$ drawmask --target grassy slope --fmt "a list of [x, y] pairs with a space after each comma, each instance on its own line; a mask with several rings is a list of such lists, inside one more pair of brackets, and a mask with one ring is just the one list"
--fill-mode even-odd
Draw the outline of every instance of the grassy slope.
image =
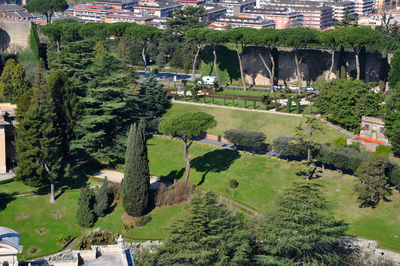
[[[205, 177], [200, 187], [204, 189], [210, 189], [251, 205], [262, 211], [268, 209], [278, 194], [295, 180], [301, 179], [296, 174], [300, 169], [295, 165], [274, 160], [244, 155], [236, 159], [228, 160], [229, 156], [219, 156], [223, 151], [197, 145], [193, 145], [190, 149], [191, 158], [200, 162], [197, 167], [192, 168], [190, 182], [197, 184]], [[85, 231], [75, 223], [76, 204], [79, 192], [66, 192], [58, 198], [54, 206], [48, 203], [48, 195], [20, 198], [8, 203], [4, 211], [0, 211], [0, 225], [8, 226], [18, 231], [23, 235], [21, 239], [24, 250], [22, 257], [26, 258], [29, 247], [33, 246], [41, 248], [41, 254], [57, 251], [60, 247], [56, 243], [56, 238], [60, 233], [77, 235]], [[392, 202], [382, 202], [376, 209], [362, 209], [358, 208], [353, 190], [354, 179], [326, 173], [323, 177], [315, 181], [324, 185], [323, 190], [332, 206], [337, 219], [343, 219], [350, 224], [348, 233], [366, 238], [378, 240], [382, 247], [400, 252], [400, 242], [394, 235], [400, 236], [400, 195], [397, 193], [391, 197]], [[179, 142], [157, 137], [149, 139], [149, 150], [150, 168], [152, 173], [167, 176], [174, 176], [182, 177], [184, 165], [183, 145]], [[151, 214], [153, 220], [146, 226], [142, 228], [135, 228], [127, 233], [127, 237], [143, 239], [154, 239], [166, 237], [165, 227], [181, 212], [183, 205], [153, 210]], [[99, 226], [117, 233], [121, 233], [122, 222], [121, 217], [123, 210], [121, 206], [116, 206], [113, 212], [97, 222], [95, 227]], [[235, 191], [229, 189], [229, 180], [233, 178], [238, 179], [239, 185]], [[47, 228], [49, 232], [40, 236], [34, 229], [42, 227]], [[62, 219], [57, 219], [51, 214], [55, 211], [64, 211]], [[29, 214], [28, 218], [19, 221], [17, 217], [22, 214]]]
[[[267, 137], [267, 142], [271, 143], [272, 140], [280, 136], [295, 136], [295, 127], [305, 118], [271, 114], [236, 110], [232, 110], [206, 106], [195, 106], [184, 104], [174, 103], [166, 115], [167, 117], [172, 114], [201, 111], [208, 113], [214, 116], [217, 121], [217, 126], [209, 131], [210, 134], [223, 135], [225, 130], [235, 128], [242, 128], [248, 130], [252, 130], [261, 131], [265, 133]], [[328, 126], [324, 126], [326, 132], [322, 133], [315, 133], [315, 141], [322, 143], [332, 142], [334, 140], [340, 137], [348, 138], [346, 135]], [[248, 104], [252, 104], [250, 101]]]

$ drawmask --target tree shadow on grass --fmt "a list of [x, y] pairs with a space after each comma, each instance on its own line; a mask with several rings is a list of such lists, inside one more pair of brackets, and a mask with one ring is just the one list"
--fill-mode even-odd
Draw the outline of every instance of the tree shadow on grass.
[[200, 185], [204, 183], [206, 176], [210, 172], [215, 172], [217, 173], [228, 170], [230, 166], [234, 163], [235, 160], [240, 158], [240, 154], [237, 151], [225, 149], [223, 150], [216, 150], [207, 153], [200, 157], [194, 158], [191, 162], [191, 167], [195, 169], [199, 172], [204, 172], [200, 181], [197, 185]]
[[15, 195], [17, 194], [15, 193], [11, 194], [3, 193], [5, 192], [0, 192], [0, 211], [2, 211], [6, 208], [8, 204], [16, 199]]
[[175, 183], [175, 181], [179, 180], [183, 175], [185, 171], [185, 169], [184, 167], [179, 170], [172, 170], [168, 175], [160, 177], [160, 181], [164, 183]]

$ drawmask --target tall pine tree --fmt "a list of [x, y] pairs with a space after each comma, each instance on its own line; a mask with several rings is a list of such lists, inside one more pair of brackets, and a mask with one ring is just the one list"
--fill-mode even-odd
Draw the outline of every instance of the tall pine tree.
[[149, 169], [147, 153], [145, 130], [146, 126], [144, 120], [141, 120], [138, 128], [135, 124], [131, 126], [126, 153], [124, 178], [122, 185], [122, 193], [123, 207], [128, 214], [132, 216], [140, 216], [144, 215], [148, 205], [149, 183]]
[[342, 242], [342, 238], [345, 234], [347, 226], [340, 222], [335, 221], [334, 217], [330, 215], [325, 201], [319, 189], [319, 185], [309, 181], [295, 183], [293, 187], [287, 190], [280, 196], [275, 205], [275, 209], [264, 217], [256, 232], [258, 238], [256, 241], [259, 251], [259, 255], [255, 257], [259, 263], [264, 265], [340, 265], [340, 257], [337, 252]]
[[96, 216], [101, 217], [105, 216], [108, 206], [108, 202], [109, 200], [108, 195], [108, 191], [107, 186], [108, 188], [108, 183], [107, 176], [104, 180], [102, 185], [98, 190], [95, 196], [95, 202], [94, 207], [93, 209]]
[[130, 124], [136, 120], [137, 116], [137, 105], [129, 85], [129, 75], [125, 72], [121, 63], [117, 58], [111, 55], [105, 55], [96, 60], [90, 70], [89, 82], [87, 84], [87, 91], [85, 97], [80, 97], [80, 101], [82, 105], [83, 113], [81, 118], [78, 122], [75, 132], [77, 137], [71, 144], [71, 148], [76, 154], [85, 155], [88, 159], [91, 155], [95, 159], [104, 163], [111, 163], [119, 157], [116, 151], [116, 143], [119, 135], [126, 133]]
[[155, 76], [151, 74], [151, 76], [145, 79], [141, 85], [139, 94], [141, 98], [142, 109], [144, 109], [146, 113], [144, 115], [151, 118], [155, 118], [159, 117], [166, 112], [166, 110], [170, 107], [170, 103], [167, 96], [167, 92], [163, 88], [158, 82]]
[[37, 103], [29, 108], [17, 129], [17, 138], [15, 143], [17, 156], [18, 165], [15, 178], [31, 186], [38, 187], [50, 183], [51, 193], [50, 203], [54, 203], [54, 179], [63, 176], [63, 155], [60, 149], [61, 141], [57, 130], [55, 126], [55, 115], [52, 107]]
[[69, 150], [69, 144], [75, 137], [74, 131], [76, 124], [80, 117], [80, 104], [78, 98], [78, 94], [76, 86], [72, 83], [65, 72], [61, 70], [57, 70], [50, 75], [47, 82], [46, 92], [49, 96], [51, 101], [54, 106], [56, 122], [56, 127], [57, 127], [61, 142], [61, 148], [63, 153], [66, 157], [70, 157]]
[[168, 237], [153, 255], [147, 260], [152, 265], [251, 265], [250, 256], [252, 252], [250, 244], [250, 236], [242, 217], [236, 215], [225, 205], [219, 202], [217, 195], [211, 192], [202, 193], [200, 192], [193, 196], [189, 204], [182, 217], [170, 226]]
[[28, 41], [31, 49], [33, 53], [33, 56], [36, 61], [39, 60], [40, 56], [40, 50], [41, 46], [37, 30], [37, 28], [36, 24], [32, 23], [31, 24], [30, 33]]
[[83, 227], [92, 227], [94, 224], [95, 220], [95, 216], [93, 212], [93, 205], [94, 201], [93, 198], [94, 198], [92, 189], [87, 186], [81, 188], [80, 196], [78, 200], [78, 208], [76, 214], [76, 219], [78, 224]]

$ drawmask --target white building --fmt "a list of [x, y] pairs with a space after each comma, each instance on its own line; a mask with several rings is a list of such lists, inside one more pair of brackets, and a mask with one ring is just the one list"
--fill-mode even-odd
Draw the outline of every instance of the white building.
[[2, 265], [6, 263], [10, 266], [18, 266], [18, 263], [17, 254], [23, 251], [23, 247], [19, 245], [20, 239], [20, 234], [17, 232], [9, 228], [0, 226], [0, 265]]

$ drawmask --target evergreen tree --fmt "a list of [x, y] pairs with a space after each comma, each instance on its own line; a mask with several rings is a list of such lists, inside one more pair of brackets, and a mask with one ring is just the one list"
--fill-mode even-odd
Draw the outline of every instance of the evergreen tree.
[[128, 214], [132, 216], [143, 216], [148, 205], [149, 183], [150, 176], [149, 175], [149, 170], [145, 132], [146, 126], [144, 120], [141, 120], [138, 128], [135, 124], [131, 126], [126, 153], [124, 179], [122, 185], [122, 193], [123, 207]]
[[78, 200], [78, 208], [76, 214], [76, 219], [78, 224], [83, 227], [92, 227], [94, 224], [95, 220], [95, 216], [93, 212], [93, 191], [88, 186], [84, 186], [86, 187], [81, 188], [80, 196]]
[[358, 199], [360, 203], [360, 207], [367, 207], [371, 206], [373, 207], [377, 205], [381, 199], [387, 200], [387, 197], [391, 195], [392, 193], [390, 186], [389, 186], [387, 174], [390, 170], [390, 166], [386, 158], [375, 158], [368, 162], [363, 162], [357, 170], [355, 175], [359, 178], [355, 187], [356, 192], [358, 192]]
[[3, 70], [2, 74], [0, 78], [0, 93], [3, 97], [3, 100], [7, 102], [15, 103], [18, 101], [18, 97], [20, 96], [29, 88], [28, 83], [25, 79], [25, 71], [22, 65], [16, 63], [14, 59], [9, 59], [6, 63]]
[[30, 47], [33, 53], [33, 56], [36, 61], [39, 60], [40, 56], [40, 42], [37, 30], [37, 28], [36, 24], [32, 23], [31, 23], [29, 39], [28, 40]]
[[105, 216], [108, 206], [108, 201], [109, 201], [108, 197], [108, 193], [107, 186], [108, 188], [108, 183], [107, 176], [104, 180], [102, 185], [98, 190], [95, 196], [94, 213], [97, 217], [101, 217]]
[[261, 264], [268, 265], [278, 265], [282, 264], [307, 265], [311, 264], [320, 265], [340, 265], [340, 257], [337, 251], [347, 228], [342, 222], [335, 221], [333, 217], [329, 215], [327, 205], [319, 189], [319, 185], [311, 182], [299, 182], [281, 194], [275, 205], [275, 209], [264, 217], [257, 229], [258, 240], [256, 240], [259, 250], [259, 255], [256, 256], [256, 260]]
[[385, 134], [388, 138], [389, 141], [392, 146], [392, 151], [396, 156], [400, 156], [400, 83], [396, 83], [398, 84], [392, 89], [389, 97], [386, 101], [385, 110], [386, 114], [384, 118], [385, 126]]
[[76, 135], [76, 139], [72, 142], [70, 147], [74, 153], [84, 158], [92, 156], [97, 160], [106, 163], [111, 163], [120, 157], [116, 150], [116, 142], [119, 135], [124, 134], [127, 130], [129, 125], [137, 119], [137, 105], [129, 85], [130, 77], [124, 70], [120, 61], [115, 57], [111, 55], [107, 55], [96, 60], [90, 70], [89, 77], [89, 81], [87, 84], [86, 95], [80, 98], [81, 107], [83, 111], [82, 117], [77, 123], [75, 130]]
[[141, 109], [146, 111], [144, 115], [149, 118], [158, 118], [162, 116], [170, 106], [169, 100], [168, 99], [167, 92], [163, 89], [162, 85], [159, 84], [154, 75], [152, 75], [145, 79], [141, 85], [139, 94], [140, 96], [142, 107]]
[[391, 65], [390, 70], [388, 75], [389, 83], [390, 88], [395, 88], [398, 83], [399, 83], [400, 79], [400, 49], [395, 51], [391, 60], [390, 65]]
[[18, 107], [17, 112], [17, 119], [19, 119], [24, 116], [24, 115], [31, 105], [32, 105], [36, 102], [41, 102], [43, 105], [45, 97], [44, 93], [46, 86], [46, 71], [43, 59], [40, 59], [38, 63], [37, 69], [36, 71], [34, 83], [32, 88], [27, 89], [18, 99], [17, 104]]
[[60, 149], [60, 138], [55, 127], [55, 115], [51, 106], [42, 105], [37, 103], [31, 106], [20, 123], [17, 129], [17, 138], [15, 143], [17, 156], [18, 165], [15, 178], [28, 185], [37, 187], [42, 186], [50, 182], [51, 188], [51, 198], [50, 202], [54, 202], [54, 179], [63, 176], [63, 155]]
[[169, 229], [169, 235], [162, 245], [149, 260], [150, 264], [161, 265], [251, 265], [250, 257], [251, 251], [250, 240], [250, 236], [246, 228], [242, 217], [234, 214], [229, 210], [227, 206], [219, 202], [217, 195], [211, 192], [202, 193], [198, 192], [192, 198], [182, 217], [172, 224]]
[[[63, 153], [67, 158], [69, 155], [69, 144], [75, 137], [74, 131], [76, 124], [80, 117], [80, 106], [77, 89], [72, 83], [65, 72], [61, 70], [57, 70], [49, 76], [45, 93], [49, 96], [54, 107], [56, 118], [56, 125], [61, 142], [61, 148]], [[43, 90], [36, 90], [39, 92]], [[38, 98], [41, 95], [37, 95]]]

